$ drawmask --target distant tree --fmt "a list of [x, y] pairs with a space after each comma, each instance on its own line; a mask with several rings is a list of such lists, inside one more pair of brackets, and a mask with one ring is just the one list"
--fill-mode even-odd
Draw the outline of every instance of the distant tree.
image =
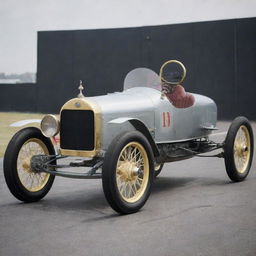
[[36, 81], [36, 74], [31, 72], [27, 72], [20, 74], [19, 74], [14, 73], [6, 75], [4, 72], [0, 72], [0, 79], [17, 79], [21, 82], [18, 83], [35, 83]]
[[5, 79], [6, 77], [5, 78], [5, 73], [1, 72], [0, 73], [0, 79]]

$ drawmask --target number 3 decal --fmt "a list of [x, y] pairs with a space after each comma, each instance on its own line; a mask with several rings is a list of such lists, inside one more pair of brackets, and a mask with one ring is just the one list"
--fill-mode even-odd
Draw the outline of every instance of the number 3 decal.
[[170, 125], [170, 120], [171, 122], [170, 117], [170, 112], [163, 112], [163, 127], [168, 127], [169, 129]]

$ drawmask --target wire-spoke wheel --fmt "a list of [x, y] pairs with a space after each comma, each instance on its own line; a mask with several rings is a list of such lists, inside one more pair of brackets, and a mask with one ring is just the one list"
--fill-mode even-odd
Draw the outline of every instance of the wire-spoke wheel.
[[140, 133], [136, 131], [132, 132], [128, 132], [118, 136], [109, 147], [104, 160], [102, 175], [103, 189], [107, 200], [112, 208], [117, 212], [126, 214], [138, 211], [145, 203], [150, 193], [152, 181], [153, 181], [153, 154], [150, 145], [145, 137]]
[[154, 177], [156, 178], [161, 172], [164, 165], [163, 163], [161, 164], [155, 164], [154, 173]]
[[251, 165], [253, 156], [253, 132], [250, 124], [248, 120], [244, 117], [237, 117], [232, 123], [230, 127], [225, 141], [224, 152], [225, 158], [225, 162], [227, 173], [231, 180], [236, 181], [241, 181], [245, 179], [248, 174], [250, 170]]
[[242, 125], [238, 130], [235, 138], [234, 145], [234, 155], [235, 165], [239, 173], [243, 173], [245, 172], [248, 165], [248, 163], [250, 159], [250, 152], [251, 148], [250, 137], [248, 129], [247, 130], [246, 126]]
[[6, 150], [4, 158], [4, 173], [6, 182], [12, 194], [18, 199], [22, 201], [29, 202], [37, 201], [44, 197], [47, 194], [51, 187], [54, 179], [54, 176], [44, 172], [36, 172], [32, 170], [31, 165], [31, 160], [33, 156], [38, 155], [53, 155], [55, 152], [50, 140], [42, 135], [39, 129], [30, 127], [22, 130], [15, 134], [11, 140]]
[[132, 142], [127, 144], [121, 152], [118, 159], [116, 171], [116, 180], [118, 189], [120, 194], [124, 200], [130, 203], [134, 203], [140, 199], [144, 193], [147, 186], [149, 174], [149, 163], [148, 159], [147, 154], [143, 146], [137, 142]]
[[32, 138], [25, 142], [20, 149], [17, 160], [17, 168], [18, 176], [22, 184], [28, 191], [32, 192], [36, 192], [41, 190], [45, 185], [49, 179], [50, 175], [50, 174], [42, 172], [35, 172], [32, 170], [30, 165], [31, 159], [34, 155], [49, 155], [49, 152], [45, 144], [40, 140], [36, 138]]

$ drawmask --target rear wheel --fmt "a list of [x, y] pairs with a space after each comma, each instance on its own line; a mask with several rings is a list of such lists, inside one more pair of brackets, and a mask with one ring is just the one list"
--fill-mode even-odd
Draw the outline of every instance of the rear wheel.
[[160, 174], [164, 165], [165, 164], [155, 164], [155, 168], [154, 175], [155, 178]]
[[111, 207], [116, 211], [120, 213], [127, 214], [136, 212], [144, 205], [148, 198], [151, 191], [151, 187], [153, 180], [154, 165], [153, 164], [153, 154], [149, 143], [145, 137], [140, 132], [135, 131], [131, 132], [128, 132], [121, 135], [113, 141], [108, 150], [105, 157], [103, 166], [102, 175], [103, 188], [105, 196]]
[[237, 182], [245, 179], [248, 174], [250, 170], [251, 165], [253, 156], [254, 145], [253, 136], [253, 131], [251, 126], [248, 120], [244, 117], [237, 117], [231, 124], [229, 129], [225, 140], [224, 151], [225, 164], [227, 173], [230, 179]]
[[22, 130], [15, 134], [9, 143], [6, 150], [4, 158], [4, 174], [7, 185], [11, 193], [18, 199], [25, 202], [32, 202], [37, 201], [43, 198], [49, 191], [53, 183], [55, 176], [49, 174], [44, 172], [37, 172], [33, 171], [30, 165], [31, 159], [34, 155], [54, 155], [55, 153], [53, 146], [50, 140], [43, 135], [39, 129], [33, 127], [29, 127]]

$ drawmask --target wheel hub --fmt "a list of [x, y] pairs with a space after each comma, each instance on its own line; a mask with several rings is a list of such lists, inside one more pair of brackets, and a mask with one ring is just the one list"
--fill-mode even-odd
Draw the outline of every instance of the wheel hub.
[[236, 145], [236, 150], [237, 154], [239, 157], [243, 157], [248, 151], [248, 147], [245, 145], [238, 145], [237, 147]]
[[120, 165], [118, 169], [118, 174], [119, 174], [122, 181], [129, 182], [127, 181], [132, 181], [136, 180], [139, 174], [140, 174], [140, 169], [132, 162], [126, 161]]
[[26, 172], [31, 173], [32, 172], [31, 165], [31, 158], [27, 158], [23, 160], [22, 166]]

